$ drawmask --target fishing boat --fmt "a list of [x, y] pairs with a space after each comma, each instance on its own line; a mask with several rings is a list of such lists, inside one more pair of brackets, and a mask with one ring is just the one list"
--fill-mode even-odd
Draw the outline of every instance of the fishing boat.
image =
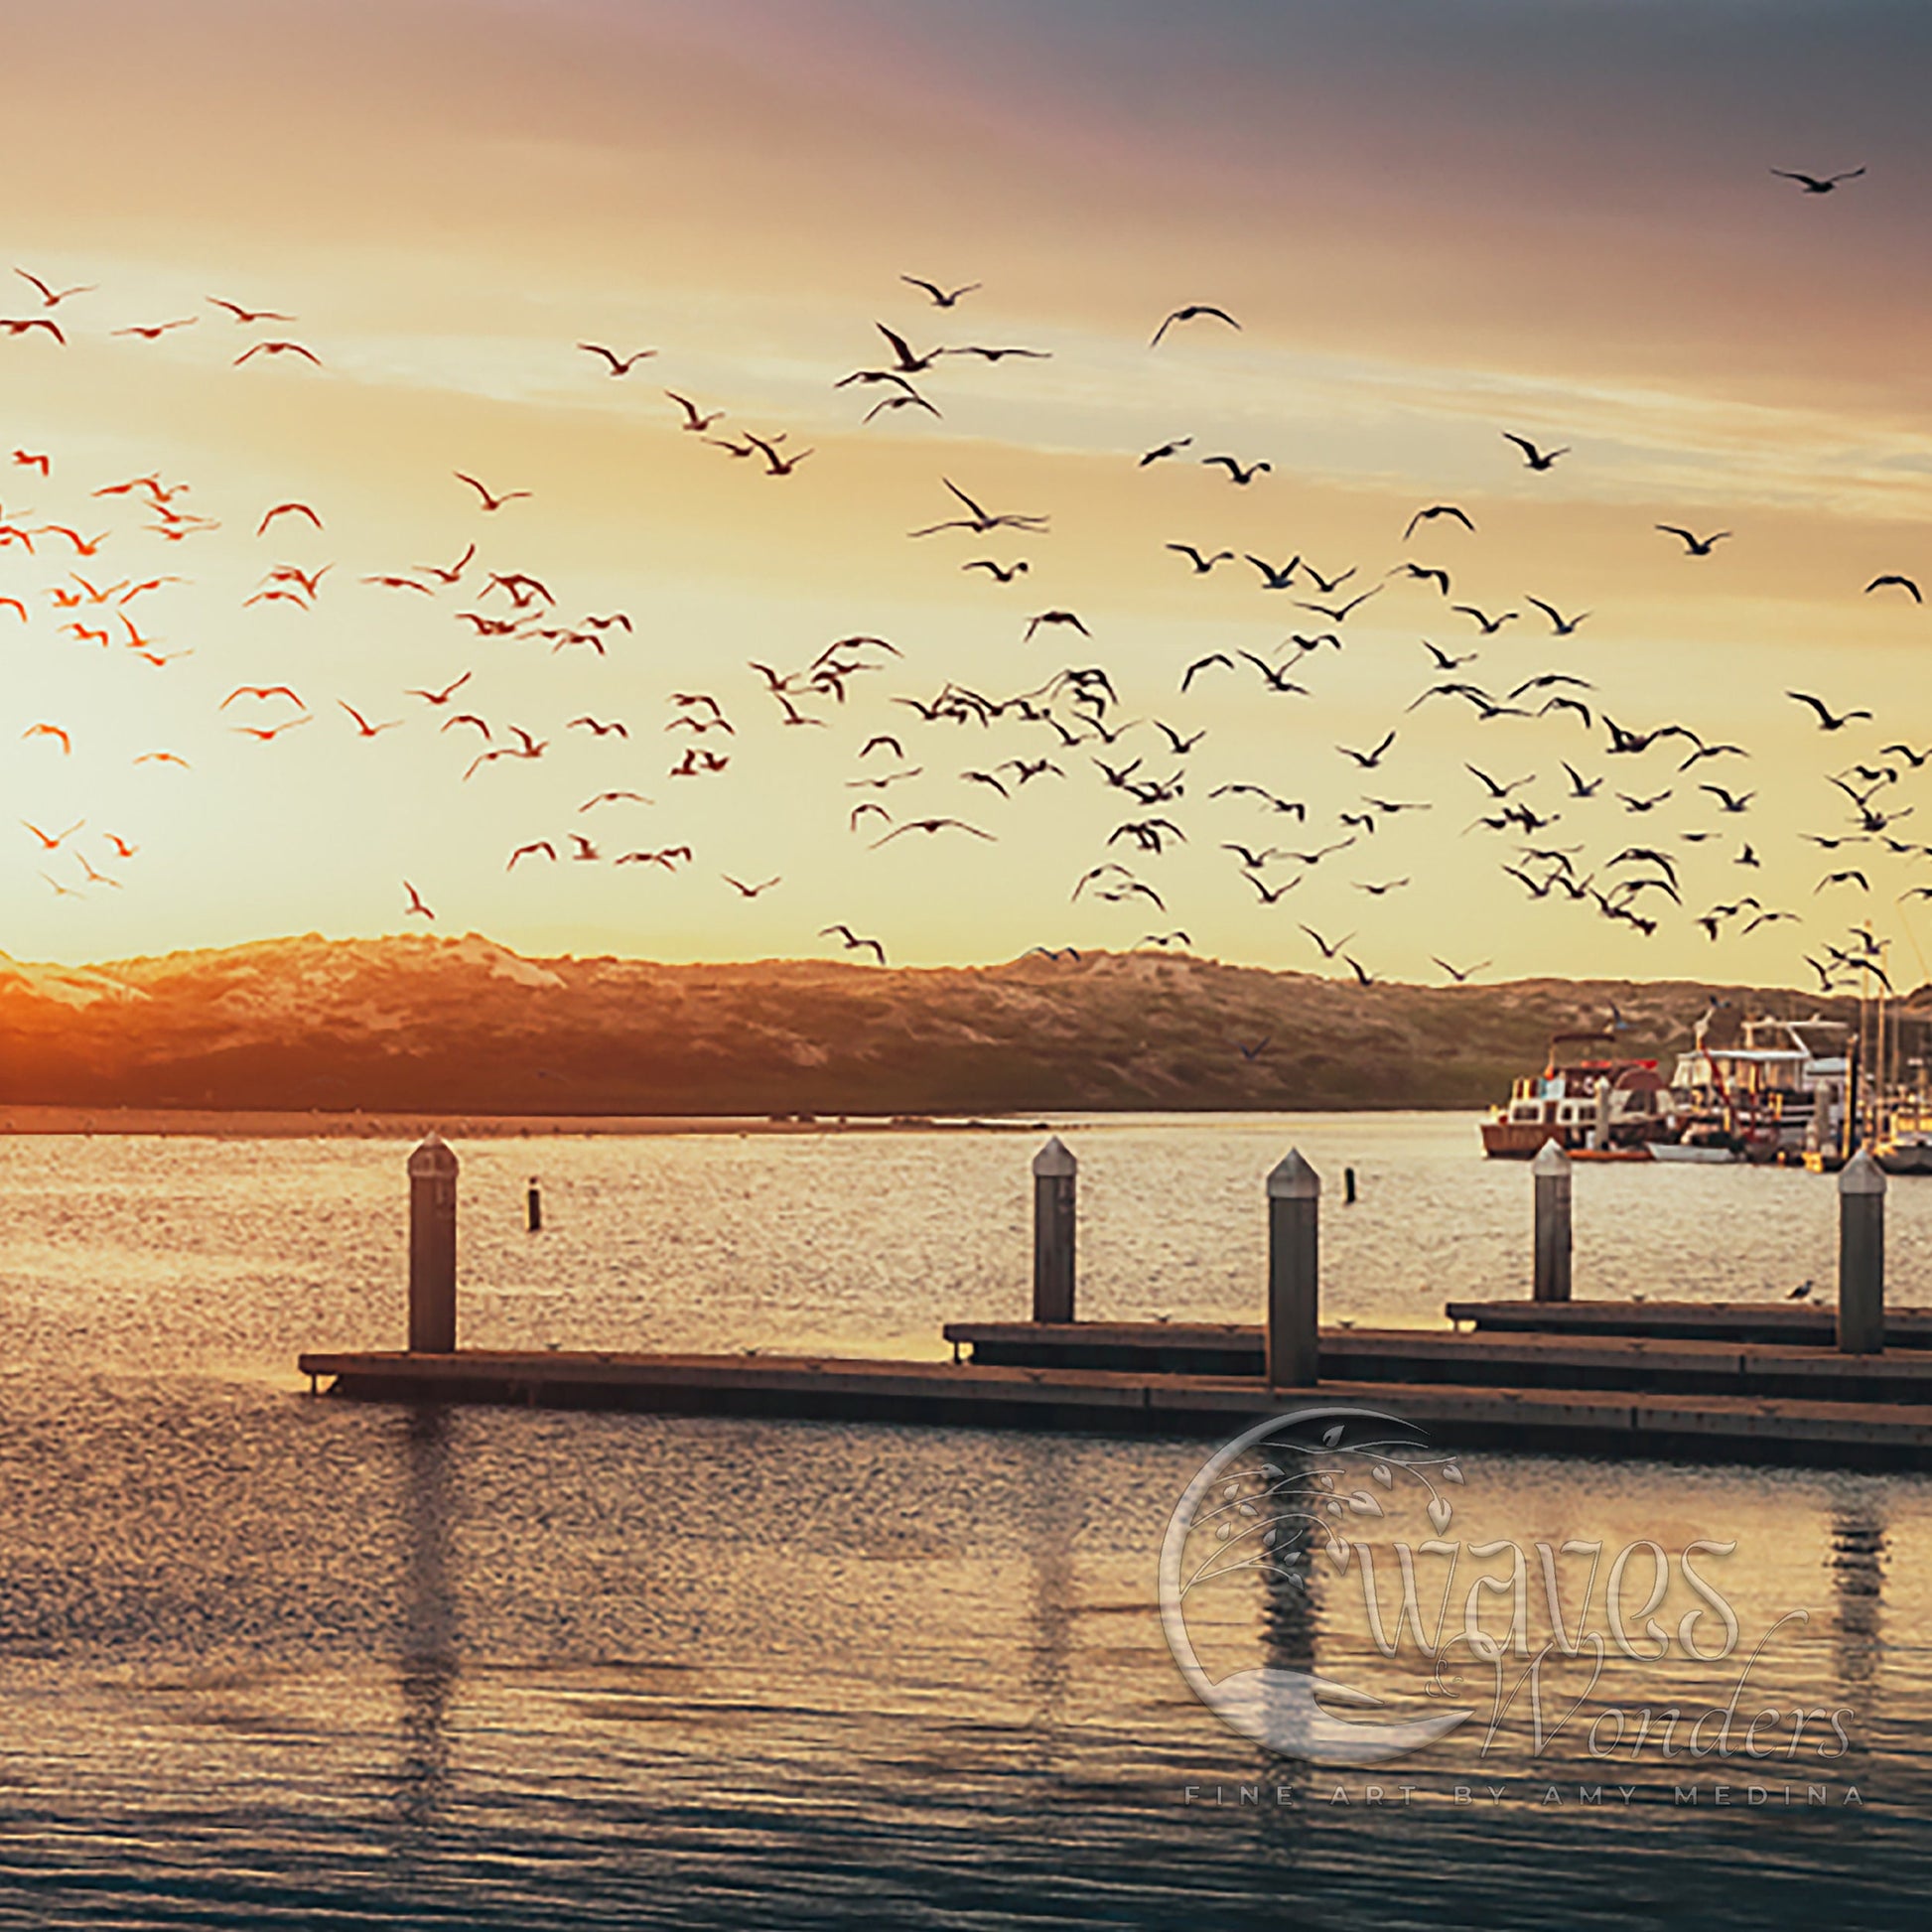
[[1515, 1080], [1509, 1100], [1494, 1110], [1481, 1129], [1485, 1156], [1529, 1160], [1551, 1141], [1577, 1155], [1643, 1157], [1677, 1135], [1672, 1096], [1655, 1059], [1619, 1055], [1614, 1032], [1594, 1031], [1554, 1034], [1544, 1071]]
[[1741, 1159], [1761, 1163], [1798, 1163], [1810, 1156], [1828, 1159], [1843, 1146], [1853, 1071], [1846, 1023], [1814, 1017], [1802, 1020], [1767, 1017], [1738, 1020], [1728, 1015], [1720, 1038], [1721, 1010], [1715, 1008], [1700, 1020], [1692, 1048], [1679, 1056], [1670, 1083], [1677, 1126], [1674, 1149], [1664, 1159]]

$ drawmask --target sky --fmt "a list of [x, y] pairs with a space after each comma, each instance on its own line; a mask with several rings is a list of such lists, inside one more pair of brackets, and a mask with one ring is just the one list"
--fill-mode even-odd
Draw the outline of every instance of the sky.
[[[1124, 948], [1161, 936], [1228, 960], [1338, 973], [1305, 925], [1382, 978], [1574, 974], [1817, 983], [1804, 961], [1870, 920], [1903, 987], [1923, 978], [1932, 780], [1880, 746], [1932, 744], [1931, 614], [1877, 574], [1932, 575], [1932, 375], [1924, 356], [1932, 136], [1915, 91], [1932, 47], [1922, 8], [1762, 0], [1450, 0], [1155, 6], [1143, 0], [463, 0], [148, 6], [85, 0], [10, 22], [9, 257], [68, 296], [52, 307], [19, 276], [0, 318], [59, 324], [0, 344], [0, 951], [93, 961], [295, 933], [483, 932], [521, 951], [702, 959], [840, 955], [835, 920], [904, 964], [995, 962], [1036, 945]], [[1106, 745], [1060, 691], [1047, 722], [923, 722], [903, 698], [1037, 692], [1068, 665], [1107, 671]], [[914, 345], [1026, 345], [1040, 357], [943, 356], [909, 380], [937, 414], [838, 378], [889, 361], [882, 322]], [[1599, 889], [1666, 871], [1626, 849], [1665, 852], [1682, 902], [1639, 889], [1651, 934], [1542, 882], [1565, 865]], [[1431, 684], [1465, 679], [1496, 699], [1545, 674], [1592, 713], [1487, 719]], [[1600, 715], [1745, 748], [1680, 771], [1692, 740], [1610, 757]], [[1336, 625], [1308, 577], [1271, 592], [1248, 557], [1305, 563], [1373, 598]], [[957, 512], [941, 479], [1045, 530], [906, 534]], [[518, 616], [488, 573], [527, 573], [555, 596], [511, 635], [479, 635], [466, 614]], [[1818, 847], [1861, 826], [1833, 773], [1867, 791], [1893, 842]], [[803, 674], [846, 636], [888, 639], [855, 651], [843, 702]], [[167, 539], [146, 490], [94, 492], [147, 474], [202, 525]], [[804, 456], [787, 476], [706, 442], [751, 432]], [[314, 596], [252, 602], [277, 568], [327, 566]], [[1476, 766], [1550, 824], [1499, 830]], [[1788, 690], [1876, 715], [1827, 734]], [[546, 749], [465, 771], [519, 725]], [[1824, 197], [1771, 174], [1866, 168]], [[1181, 791], [1140, 805], [1096, 766], [1130, 773]], [[1699, 559], [1656, 523], [1734, 533]], [[656, 353], [615, 378], [579, 343]], [[980, 286], [941, 310], [900, 276]], [[488, 512], [455, 471], [527, 494]], [[1200, 302], [1234, 316], [1177, 324], [1150, 347], [1163, 316]], [[687, 746], [716, 749], [723, 770], [673, 778]], [[594, 644], [536, 637], [622, 612]], [[1502, 433], [1571, 452], [1536, 473]], [[666, 388], [725, 416], [693, 435]], [[1453, 605], [1520, 614], [1487, 638]], [[1202, 577], [1170, 544], [1236, 553]], [[1588, 619], [1558, 636], [1526, 597]], [[1269, 463], [1241, 486], [1203, 456]], [[209, 297], [295, 318], [242, 325]], [[813, 723], [788, 727], [760, 663]], [[1028, 561], [1008, 585], [963, 564]], [[1275, 693], [1244, 650], [1307, 690]], [[1472, 663], [1436, 673], [1424, 640]], [[1399, 568], [1446, 568], [1452, 596]], [[1288, 817], [1230, 783], [1306, 805]], [[113, 332], [194, 318], [151, 341]]]

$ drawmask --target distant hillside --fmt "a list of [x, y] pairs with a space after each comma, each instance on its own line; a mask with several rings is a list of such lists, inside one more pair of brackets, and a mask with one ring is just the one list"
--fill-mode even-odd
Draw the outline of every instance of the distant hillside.
[[1796, 993], [1686, 983], [1529, 981], [1449, 989], [1345, 982], [1147, 953], [929, 971], [795, 961], [674, 967], [613, 958], [528, 960], [474, 935], [333, 942], [314, 936], [72, 969], [0, 961], [0, 1104], [529, 1113], [960, 1113], [1017, 1110], [1467, 1107], [1494, 1101], [1515, 1075], [1541, 1063], [1551, 1032], [1600, 1026], [1615, 1005], [1629, 1051], [1674, 1054], [1714, 994], [1752, 1012], [1847, 1012]]

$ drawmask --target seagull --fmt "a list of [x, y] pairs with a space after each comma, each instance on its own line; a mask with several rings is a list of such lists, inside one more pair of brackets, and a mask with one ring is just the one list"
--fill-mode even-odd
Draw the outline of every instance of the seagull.
[[898, 279], [928, 294], [935, 306], [942, 309], [952, 309], [963, 296], [979, 290], [983, 285], [978, 282], [958, 286], [949, 290], [922, 278], [901, 274]]
[[270, 311], [252, 311], [220, 298], [207, 298], [211, 305], [227, 311], [237, 324], [250, 325], [261, 322], [273, 322], [292, 323], [298, 320], [294, 316]]
[[884, 967], [887, 963], [886, 951], [879, 939], [857, 936], [847, 924], [836, 923], [820, 929], [819, 936], [839, 935], [842, 939], [845, 950], [872, 950], [880, 966]]
[[1547, 617], [1551, 621], [1554, 635], [1567, 636], [1574, 634], [1577, 629], [1591, 614], [1587, 612], [1578, 614], [1575, 618], [1567, 619], [1552, 605], [1538, 598], [1526, 596], [1524, 600]]
[[510, 856], [505, 870], [512, 870], [520, 859], [540, 853], [554, 863], [557, 857], [554, 846], [546, 840], [532, 842], [515, 849]]
[[984, 570], [996, 581], [1002, 584], [1010, 584], [1016, 577], [1029, 571], [1030, 566], [1027, 560], [1021, 559], [1008, 566], [1003, 566], [994, 560], [981, 558], [969, 561], [961, 566], [961, 571]]
[[1822, 178], [1812, 176], [1799, 171], [1770, 170], [1773, 176], [1798, 183], [1806, 194], [1825, 195], [1833, 192], [1840, 183], [1863, 177], [1867, 168], [1862, 166], [1854, 170]]
[[655, 356], [658, 351], [654, 348], [645, 348], [632, 352], [628, 357], [621, 357], [609, 347], [594, 343], [582, 342], [576, 345], [582, 350], [604, 359], [609, 364], [609, 374], [613, 377], [621, 377], [627, 374], [638, 361]]
[[1558, 459], [1572, 452], [1568, 446], [1544, 451], [1525, 438], [1509, 432], [1501, 432], [1502, 437], [1517, 447], [1523, 454], [1527, 467], [1534, 471], [1548, 472]]
[[31, 284], [40, 294], [45, 307], [53, 308], [72, 296], [93, 291], [97, 285], [82, 285], [60, 290], [56, 290], [38, 276], [16, 267], [15, 274]]
[[721, 410], [703, 414], [690, 399], [676, 392], [662, 391], [669, 399], [678, 404], [684, 413], [685, 421], [679, 426], [687, 432], [701, 433], [723, 418], [726, 412]]
[[1193, 443], [1193, 437], [1189, 435], [1173, 439], [1144, 454], [1139, 460], [1137, 467], [1147, 467], [1158, 461], [1173, 457]]
[[1678, 536], [1686, 546], [1685, 555], [1695, 557], [1709, 557], [1718, 542], [1730, 538], [1734, 534], [1726, 530], [1716, 532], [1706, 538], [1700, 538], [1691, 531], [1680, 526], [1664, 525], [1660, 523], [1654, 526], [1658, 531]]
[[319, 368], [323, 366], [321, 358], [305, 345], [289, 341], [278, 340], [257, 343], [234, 358], [233, 366], [239, 366], [258, 354], [295, 354], [305, 358]]
[[748, 899], [755, 898], [763, 892], [781, 883], [781, 877], [777, 876], [754, 886], [746, 884], [729, 875], [721, 875], [725, 882], [732, 887], [744, 897]]
[[410, 901], [405, 910], [404, 917], [419, 914], [434, 921], [435, 913], [422, 899], [416, 888], [405, 879], [402, 883]]
[[1449, 975], [1453, 982], [1459, 985], [1467, 981], [1472, 975], [1485, 969], [1494, 962], [1485, 961], [1464, 969], [1459, 969], [1440, 957], [1432, 956], [1432, 962]]
[[1150, 347], [1158, 346], [1170, 329], [1176, 323], [1185, 323], [1204, 318], [1216, 319], [1238, 331], [1242, 327], [1233, 316], [1213, 305], [1191, 304], [1172, 312], [1157, 329], [1150, 343]]
[[1404, 543], [1410, 539], [1420, 524], [1440, 518], [1449, 517], [1460, 522], [1467, 529], [1473, 533], [1476, 527], [1468, 514], [1458, 506], [1452, 504], [1439, 503], [1420, 509], [1413, 515], [1404, 531]]
[[1234, 560], [1235, 554], [1230, 550], [1223, 550], [1207, 555], [1191, 544], [1169, 542], [1164, 547], [1189, 559], [1196, 575], [1204, 575], [1210, 572], [1218, 562]]
[[464, 482], [479, 493], [484, 512], [494, 512], [510, 501], [528, 497], [533, 493], [528, 490], [513, 490], [497, 495], [491, 493], [481, 482], [465, 473], [453, 473], [458, 480]]
[[353, 707], [339, 699], [339, 705], [354, 722], [361, 738], [373, 739], [385, 730], [399, 727], [402, 721], [385, 721], [380, 724], [372, 725]]
[[1905, 590], [1915, 604], [1922, 604], [1923, 600], [1918, 586], [1911, 578], [1896, 574], [1881, 574], [1865, 586], [1865, 595], [1884, 587], [1896, 587]]
[[1835, 716], [1822, 701], [1811, 695], [1788, 690], [1786, 696], [1809, 707], [1817, 714], [1821, 731], [1836, 732], [1852, 721], [1861, 719], [1871, 721], [1873, 714], [1868, 710], [1851, 710], [1844, 714]]
[[1234, 457], [1223, 454], [1201, 459], [1203, 467], [1224, 466], [1232, 483], [1244, 486], [1252, 483], [1257, 474], [1273, 472], [1271, 464], [1265, 460], [1256, 461], [1244, 469]]

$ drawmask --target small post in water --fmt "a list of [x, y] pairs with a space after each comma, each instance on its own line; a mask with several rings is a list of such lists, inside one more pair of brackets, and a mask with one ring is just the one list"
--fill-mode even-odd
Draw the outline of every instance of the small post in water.
[[1056, 1136], [1049, 1139], [1033, 1161], [1035, 1184], [1034, 1321], [1070, 1324], [1074, 1319], [1076, 1198], [1077, 1160]]
[[1307, 1387], [1319, 1378], [1318, 1308], [1318, 1215], [1320, 1184], [1318, 1174], [1297, 1150], [1292, 1149], [1266, 1179], [1269, 1211], [1269, 1275], [1267, 1324], [1267, 1370], [1270, 1387]]
[[1534, 1255], [1533, 1300], [1539, 1303], [1571, 1301], [1572, 1280], [1572, 1164], [1566, 1151], [1554, 1140], [1545, 1142], [1532, 1163], [1534, 1180]]
[[533, 1233], [541, 1231], [543, 1224], [542, 1200], [537, 1176], [531, 1175], [528, 1180], [526, 1198], [526, 1231]]
[[1599, 1076], [1593, 1084], [1593, 1112], [1590, 1145], [1593, 1150], [1604, 1151], [1610, 1147], [1609, 1124], [1609, 1102], [1612, 1089], [1610, 1080], [1605, 1076]]
[[449, 1354], [456, 1349], [457, 1210], [458, 1159], [433, 1130], [408, 1158], [410, 1191], [408, 1347], [411, 1353]]
[[1838, 1347], [1841, 1352], [1862, 1354], [1880, 1353], [1884, 1350], [1884, 1225], [1886, 1176], [1867, 1149], [1861, 1148], [1842, 1170], [1839, 1178], [1840, 1208], [1840, 1250], [1838, 1296]]
[[1344, 1169], [1344, 1203], [1351, 1205], [1357, 1202], [1357, 1190], [1356, 1172], [1351, 1166]]

